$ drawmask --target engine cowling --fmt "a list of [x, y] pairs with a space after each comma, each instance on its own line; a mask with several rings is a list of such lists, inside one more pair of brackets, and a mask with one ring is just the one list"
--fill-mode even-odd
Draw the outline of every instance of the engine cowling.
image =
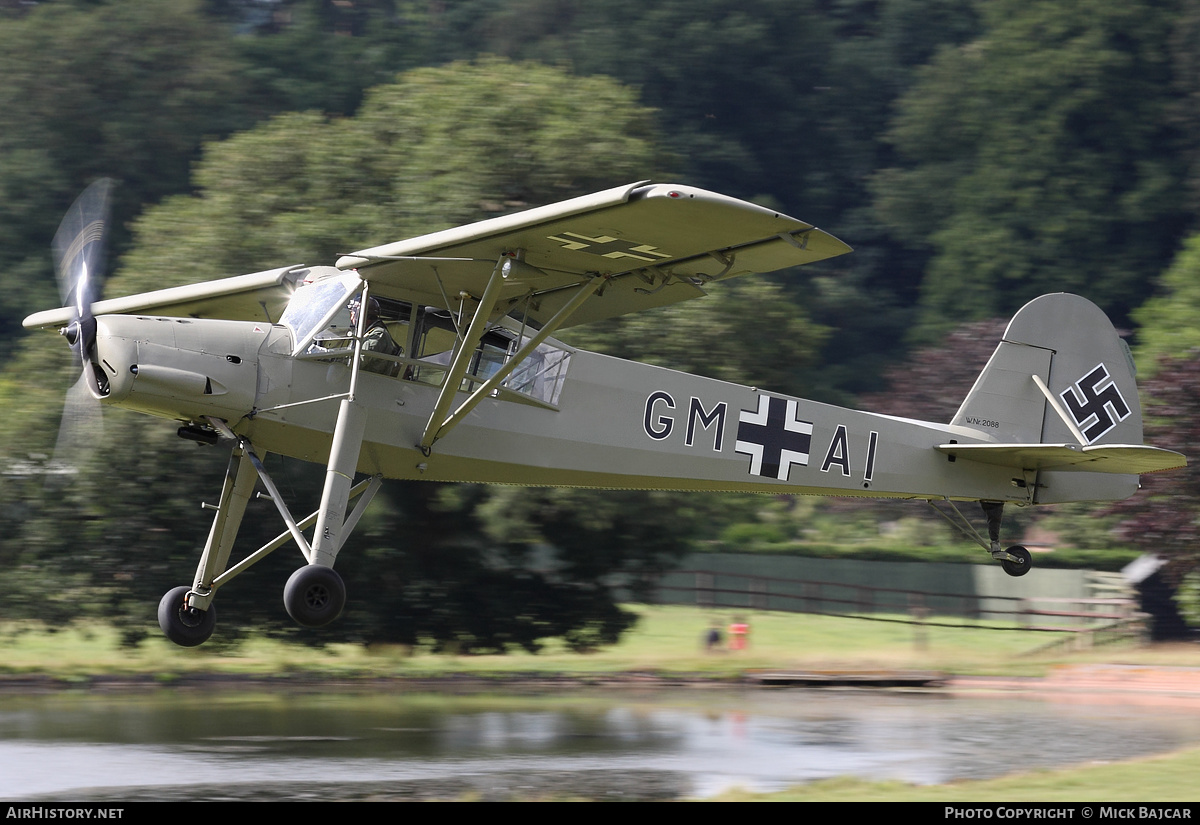
[[257, 388], [258, 354], [272, 327], [262, 323], [218, 320], [143, 316], [98, 316], [94, 360], [98, 368], [102, 402], [162, 417], [194, 422], [207, 414], [229, 420], [239, 419], [253, 410]]

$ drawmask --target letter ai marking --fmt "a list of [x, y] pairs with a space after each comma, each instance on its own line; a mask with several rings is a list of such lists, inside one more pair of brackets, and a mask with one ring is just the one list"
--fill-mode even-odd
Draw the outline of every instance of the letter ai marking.
[[879, 433], [871, 430], [870, 434], [865, 467], [864, 480], [869, 482], [873, 480]]
[[808, 466], [813, 423], [799, 420], [797, 401], [760, 395], [757, 410], [744, 410], [740, 411], [735, 452], [750, 456], [749, 474], [787, 480], [793, 464]]
[[1065, 390], [1060, 395], [1088, 443], [1092, 444], [1115, 427], [1117, 422], [1129, 417], [1131, 410], [1102, 362], [1087, 374]]
[[836, 465], [840, 468], [843, 476], [849, 477], [851, 473], [848, 454], [848, 435], [846, 426], [838, 424], [821, 467], [821, 472], [828, 472], [832, 466]]

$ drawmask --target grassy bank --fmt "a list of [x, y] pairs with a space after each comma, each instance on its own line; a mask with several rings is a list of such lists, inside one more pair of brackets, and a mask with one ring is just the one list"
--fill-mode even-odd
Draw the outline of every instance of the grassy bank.
[[159, 675], [207, 673], [235, 675], [301, 674], [316, 677], [405, 677], [468, 674], [525, 674], [588, 675], [633, 672], [706, 675], [715, 678], [734, 678], [749, 669], [918, 669], [960, 674], [1039, 675], [1058, 663], [1098, 661], [1200, 666], [1200, 647], [1160, 648], [1111, 647], [1080, 653], [1038, 650], [1062, 634], [1022, 632], [986, 624], [964, 627], [921, 627], [895, 622], [777, 613], [746, 613], [751, 629], [748, 650], [705, 653], [700, 642], [711, 623], [728, 624], [732, 615], [694, 608], [639, 606], [640, 622], [619, 644], [587, 654], [573, 654], [552, 643], [537, 655], [517, 651], [503, 656], [437, 654], [395, 646], [364, 647], [343, 644], [321, 648], [254, 637], [234, 646], [221, 646], [219, 637], [199, 649], [177, 648], [156, 635], [135, 649], [119, 647], [116, 635], [105, 628], [73, 629], [53, 633], [31, 626], [0, 625], [0, 676], [38, 675], [69, 679], [101, 675]]
[[721, 795], [715, 801], [894, 802], [976, 803], [994, 802], [1017, 806], [1021, 803], [1045, 802], [1083, 803], [1137, 803], [1194, 802], [1197, 797], [1195, 778], [1200, 768], [1200, 748], [1190, 748], [1171, 754], [1108, 764], [1097, 764], [1067, 769], [1020, 772], [993, 780], [964, 781], [935, 786], [919, 786], [896, 782], [870, 782], [847, 777], [820, 781], [776, 793], [762, 794], [734, 791]]

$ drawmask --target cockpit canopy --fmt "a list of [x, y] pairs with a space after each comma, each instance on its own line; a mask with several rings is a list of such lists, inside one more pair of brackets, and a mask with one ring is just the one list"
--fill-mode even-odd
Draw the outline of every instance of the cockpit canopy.
[[[402, 301], [372, 294], [370, 299], [378, 303], [377, 326], [382, 326], [395, 345], [396, 355], [364, 350], [362, 368], [368, 372], [440, 387], [465, 328], [453, 310]], [[356, 273], [347, 273], [302, 285], [293, 296], [279, 322], [290, 330], [293, 343], [292, 357], [321, 360], [344, 360], [348, 363], [354, 349], [355, 331], [350, 309], [361, 300], [362, 283]], [[527, 355], [497, 391], [499, 397], [556, 407], [570, 361], [571, 349], [549, 338]], [[512, 317], [500, 318], [482, 337], [460, 389], [469, 392], [497, 372], [534, 333]]]

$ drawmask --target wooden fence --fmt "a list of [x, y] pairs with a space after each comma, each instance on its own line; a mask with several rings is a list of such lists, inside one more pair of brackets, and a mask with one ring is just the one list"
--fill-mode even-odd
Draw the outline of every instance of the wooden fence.
[[1070, 645], [1085, 646], [1121, 639], [1142, 639], [1145, 634], [1145, 615], [1138, 611], [1138, 604], [1132, 597], [1076, 598], [1027, 597], [943, 592], [747, 574], [710, 570], [680, 570], [669, 578], [677, 583], [690, 577], [692, 585], [660, 583], [659, 594], [675, 594], [661, 601], [692, 601], [700, 607], [727, 610], [770, 610], [891, 621], [936, 626], [981, 626], [982, 621], [1016, 630], [1069, 633]]

